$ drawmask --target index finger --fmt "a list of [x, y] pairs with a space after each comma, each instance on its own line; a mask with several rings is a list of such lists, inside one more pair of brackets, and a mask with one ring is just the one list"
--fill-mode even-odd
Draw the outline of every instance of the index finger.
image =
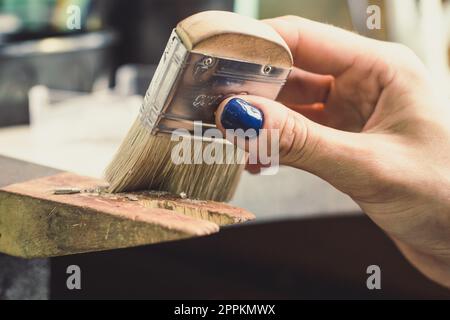
[[354, 64], [357, 57], [363, 55], [371, 55], [374, 48], [374, 40], [360, 36], [351, 32], [333, 26], [294, 16], [282, 17], [264, 20], [264, 22], [272, 26], [281, 36], [285, 41], [290, 49], [294, 58], [294, 66], [310, 72], [338, 76], [347, 70]]

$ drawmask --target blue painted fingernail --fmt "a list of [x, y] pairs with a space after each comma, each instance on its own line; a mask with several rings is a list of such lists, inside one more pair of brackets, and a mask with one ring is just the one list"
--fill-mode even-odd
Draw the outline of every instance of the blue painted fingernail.
[[223, 110], [221, 117], [221, 122], [222, 126], [226, 129], [242, 129], [246, 131], [253, 128], [258, 136], [259, 130], [263, 127], [263, 123], [264, 119], [263, 114], [261, 111], [244, 100], [237, 98], [233, 98], [226, 104]]

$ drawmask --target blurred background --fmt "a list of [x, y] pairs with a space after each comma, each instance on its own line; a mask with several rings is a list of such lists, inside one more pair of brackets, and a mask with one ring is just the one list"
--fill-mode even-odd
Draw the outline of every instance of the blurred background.
[[[345, 28], [373, 38], [404, 43], [413, 49], [425, 63], [443, 92], [450, 92], [449, 58], [450, 54], [450, 1], [436, 0], [389, 0], [385, 1], [347, 0], [78, 0], [0, 0], [0, 154], [90, 176], [101, 177], [103, 171], [136, 115], [172, 28], [182, 19], [198, 11], [214, 9], [234, 11], [257, 18], [266, 18], [289, 14], [299, 15]], [[260, 220], [296, 216], [324, 215], [359, 211], [352, 201], [321, 180], [303, 172], [282, 167], [276, 176], [244, 176], [233, 203], [254, 211]], [[379, 29], [369, 30], [366, 25], [369, 5], [376, 5], [380, 8], [381, 24]]]

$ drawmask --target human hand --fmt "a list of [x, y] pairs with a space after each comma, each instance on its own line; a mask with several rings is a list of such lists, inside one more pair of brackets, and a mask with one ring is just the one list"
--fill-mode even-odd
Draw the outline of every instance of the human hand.
[[[308, 171], [322, 178], [352, 198], [393, 240], [406, 257], [428, 277], [450, 288], [450, 102], [442, 93], [436, 92], [424, 66], [412, 51], [400, 45], [368, 39], [338, 28], [297, 17], [290, 16], [266, 20], [285, 40], [293, 54], [295, 67], [278, 98], [278, 102], [255, 96], [239, 96], [226, 99], [220, 106], [216, 115], [217, 126], [222, 130], [242, 127], [243, 121], [256, 129], [278, 129], [280, 134], [279, 147], [280, 163]], [[242, 103], [234, 98], [243, 99], [261, 112], [263, 121], [255, 121], [243, 111], [240, 116], [248, 119], [235, 119], [236, 113]], [[250, 165], [249, 170], [256, 173], [260, 165]]]

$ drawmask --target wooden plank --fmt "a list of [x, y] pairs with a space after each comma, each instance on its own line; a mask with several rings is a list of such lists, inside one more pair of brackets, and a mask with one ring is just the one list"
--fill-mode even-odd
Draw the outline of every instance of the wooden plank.
[[[219, 231], [219, 225], [223, 225], [247, 221], [255, 218], [252, 214], [242, 209], [219, 203], [208, 201], [197, 201], [160, 193], [145, 192], [128, 194], [111, 194], [104, 192], [106, 185], [103, 181], [68, 173], [61, 173], [56, 175], [37, 179], [0, 188], [0, 252], [26, 258], [57, 256], [85, 252], [121, 248], [208, 235]], [[55, 191], [76, 187], [80, 192], [72, 194], [55, 194]]]

